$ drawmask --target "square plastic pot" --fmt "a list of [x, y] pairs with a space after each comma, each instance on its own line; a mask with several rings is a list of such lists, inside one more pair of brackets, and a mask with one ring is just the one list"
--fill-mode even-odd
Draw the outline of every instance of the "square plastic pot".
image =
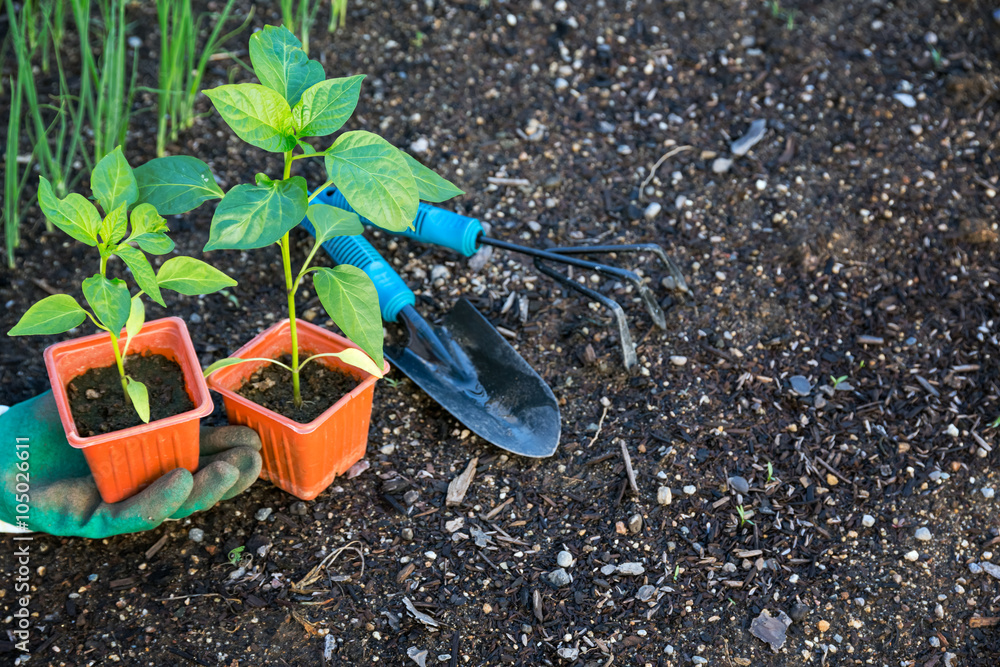
[[169, 471], [183, 467], [195, 473], [199, 462], [199, 420], [213, 411], [213, 403], [184, 321], [175, 316], [147, 322], [129, 345], [128, 356], [141, 353], [160, 354], [178, 363], [183, 372], [186, 391], [196, 408], [171, 417], [104, 434], [84, 437], [79, 434], [70, 410], [66, 387], [69, 382], [87, 370], [116, 364], [108, 333], [101, 333], [55, 344], [45, 350], [44, 357], [59, 415], [69, 444], [83, 452], [104, 502], [118, 502], [135, 494]]
[[[366, 451], [376, 377], [329, 356], [309, 363], [320, 363], [353, 376], [360, 383], [309, 424], [302, 424], [266, 408], [236, 393], [246, 380], [266, 362], [251, 361], [223, 368], [213, 373], [208, 380], [210, 388], [222, 394], [230, 423], [250, 426], [261, 436], [263, 464], [261, 476], [287, 492], [303, 500], [312, 500], [364, 456]], [[261, 333], [230, 356], [244, 358], [276, 359], [291, 352], [290, 321], [285, 319]], [[325, 329], [297, 319], [297, 333], [301, 360], [313, 354], [338, 352], [355, 345], [345, 338]]]

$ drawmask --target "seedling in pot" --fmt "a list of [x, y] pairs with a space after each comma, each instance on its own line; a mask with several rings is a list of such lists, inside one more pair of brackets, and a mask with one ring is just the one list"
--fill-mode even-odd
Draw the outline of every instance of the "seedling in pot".
[[[103, 218], [94, 203], [75, 192], [60, 200], [47, 179], [41, 177], [38, 196], [40, 207], [47, 220], [76, 240], [97, 249], [99, 256], [99, 271], [82, 282], [82, 292], [90, 309], [83, 308], [74, 297], [64, 294], [49, 296], [30, 307], [8, 335], [49, 335], [63, 333], [78, 326], [88, 318], [109, 336], [126, 403], [130, 403], [144, 423], [149, 421], [150, 409], [147, 390], [144, 384], [126, 373], [124, 362], [132, 338], [142, 329], [145, 319], [144, 295], [165, 307], [161, 289], [170, 289], [185, 295], [199, 295], [212, 293], [237, 283], [224, 273], [197, 259], [179, 256], [167, 259], [156, 273], [145, 254], [163, 255], [173, 251], [174, 243], [167, 235], [168, 227], [155, 204], [162, 204], [172, 212], [184, 212], [204, 201], [214, 182], [205, 181], [207, 166], [193, 158], [164, 158], [152, 161], [134, 172], [118, 147], [99, 161], [91, 176], [92, 194], [104, 213]], [[109, 278], [108, 265], [112, 257], [122, 260], [139, 290], [133, 295], [127, 282], [121, 278]]]
[[[371, 280], [362, 270], [346, 264], [331, 268], [310, 266], [320, 246], [331, 238], [362, 233], [359, 215], [392, 232], [409, 228], [417, 213], [420, 199], [438, 202], [462, 193], [459, 189], [377, 135], [366, 131], [345, 131], [325, 150], [318, 150], [305, 139], [332, 135], [342, 128], [358, 104], [363, 75], [326, 79], [321, 63], [309, 59], [297, 38], [287, 28], [268, 26], [250, 38], [249, 53], [253, 69], [261, 82], [226, 85], [205, 91], [222, 118], [241, 139], [265, 151], [282, 154], [284, 167], [279, 180], [260, 172], [253, 183], [237, 185], [227, 193], [217, 207], [205, 250], [261, 248], [274, 243], [280, 247], [291, 339], [291, 365], [271, 359], [221, 359], [205, 370], [206, 376], [223, 367], [249, 361], [275, 363], [291, 372], [295, 407], [302, 406], [300, 374], [306, 363], [321, 357], [336, 357], [377, 377], [383, 376], [382, 326], [377, 293]], [[312, 274], [314, 290], [329, 316], [361, 351], [352, 348], [300, 359], [296, 317], [295, 295], [307, 274]], [[303, 264], [294, 272], [291, 264], [290, 231], [306, 217], [315, 229], [315, 241]], [[310, 197], [304, 177], [291, 175], [294, 161], [310, 158], [324, 159], [328, 179]], [[311, 201], [330, 186], [336, 186], [356, 213]]]

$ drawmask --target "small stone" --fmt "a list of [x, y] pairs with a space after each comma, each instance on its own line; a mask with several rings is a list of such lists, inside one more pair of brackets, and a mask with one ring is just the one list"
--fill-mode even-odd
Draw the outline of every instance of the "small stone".
[[567, 660], [577, 660], [580, 652], [578, 648], [564, 647], [557, 650], [557, 655], [561, 658]]
[[974, 562], [969, 564], [969, 569], [971, 574], [977, 575], [982, 573], [983, 571], [982, 567], [977, 563]]
[[[947, 652], [944, 655], [944, 667], [957, 667], [956, 661], [958, 656], [955, 653]], [[998, 9], [994, 15], [998, 23], [1000, 23], [1000, 9]]]
[[610, 134], [614, 132], [616, 128], [613, 124], [607, 121], [602, 120], [598, 122], [597, 131], [602, 134]]
[[644, 216], [646, 220], [654, 220], [660, 213], [662, 209], [662, 205], [657, 202], [651, 202], [646, 208], [644, 212]]
[[388, 444], [380, 447], [380, 452], [384, 455], [388, 456], [392, 455], [395, 451], [395, 444]]
[[572, 566], [574, 562], [574, 558], [570, 552], [564, 550], [559, 552], [556, 559], [557, 564], [562, 568], [568, 568]]
[[731, 144], [731, 150], [733, 155], [740, 156], [746, 155], [752, 147], [758, 143], [764, 136], [767, 124], [765, 119], [757, 119], [752, 122], [749, 129], [742, 137]]
[[991, 487], [983, 487], [980, 491], [984, 498], [988, 499], [992, 499], [995, 494], [995, 490]]
[[918, 124], [909, 124], [909, 131], [916, 136], [922, 135], [923, 131], [923, 127]]
[[641, 531], [643, 523], [641, 515], [635, 514], [629, 518], [628, 523], [629, 530], [634, 534], [638, 533]]
[[820, 620], [817, 624], [817, 628], [820, 633], [826, 633], [830, 628], [830, 623], [825, 620]]
[[954, 438], [959, 437], [960, 433], [957, 427], [953, 424], [949, 424], [945, 432], [948, 435]]
[[908, 552], [904, 555], [904, 559], [911, 562], [916, 562], [919, 558], [919, 554], [917, 551], [913, 550]]
[[411, 489], [404, 494], [403, 497], [404, 502], [408, 505], [412, 505], [418, 500], [420, 495], [419, 491], [415, 489]]
[[925, 527], [921, 527], [916, 530], [914, 536], [916, 540], [923, 541], [929, 541], [933, 538], [929, 529]]
[[936, 636], [932, 636], [928, 638], [928, 642], [931, 646], [938, 649], [941, 645], [940, 639]]
[[812, 385], [806, 377], [800, 375], [796, 375], [789, 378], [790, 385], [793, 392], [798, 395], [804, 397], [809, 395], [812, 390]]
[[609, 564], [602, 567], [600, 571], [604, 576], [609, 576], [613, 574], [617, 571], [617, 567], [613, 564]]
[[356, 463], [347, 471], [346, 475], [347, 479], [352, 479], [358, 476], [368, 469], [371, 466], [367, 460], [361, 460]]
[[451, 278], [451, 273], [447, 266], [441, 265], [435, 265], [431, 270], [430, 276], [432, 281], [443, 280], [447, 280]]
[[1000, 580], [1000, 566], [987, 562], [979, 562], [979, 567], [989, 575], [994, 578]]
[[655, 586], [649, 585], [648, 584], [641, 587], [636, 594], [636, 598], [643, 602], [648, 601], [652, 597], [656, 590]]
[[912, 108], [916, 107], [916, 101], [912, 94], [906, 93], [896, 93], [893, 97], [907, 108]]
[[641, 563], [635, 562], [629, 562], [627, 563], [623, 563], [617, 566], [616, 571], [618, 575], [635, 576], [642, 575], [645, 571], [644, 567]]
[[289, 508], [289, 513], [293, 515], [300, 516], [306, 516], [308, 509], [305, 503], [301, 501], [299, 501], [292, 504]]
[[940, 603], [936, 603], [934, 611], [936, 618], [943, 619], [945, 615], [945, 611], [943, 607]]
[[831, 473], [826, 474], [826, 481], [829, 486], [836, 486], [839, 482], [838, 478]]
[[686, 365], [689, 359], [685, 356], [679, 355], [674, 355], [670, 357], [670, 361], [672, 365], [680, 367]]
[[681, 490], [687, 495], [693, 495], [697, 492], [697, 488], [693, 485], [685, 485]]
[[529, 221], [527, 224], [530, 230], [535, 233], [541, 232], [542, 228], [541, 224], [536, 221]]
[[708, 659], [701, 656], [696, 655], [691, 658], [693, 664], [699, 665], [703, 665], [708, 664]]
[[506, 17], [506, 21], [509, 26], [513, 27], [517, 25], [517, 19], [515, 15], [511, 14], [507, 14]]
[[445, 528], [448, 533], [455, 533], [464, 526], [464, 517], [458, 517], [445, 523]]
[[92, 388], [88, 388], [85, 393], [86, 398], [90, 400], [95, 400], [101, 398], [101, 393], [96, 390]]
[[630, 146], [622, 144], [617, 147], [617, 153], [621, 155], [629, 155], [632, 153], [632, 149]]
[[422, 153], [426, 152], [429, 148], [429, 142], [425, 137], [421, 137], [411, 143], [409, 147], [412, 152], [417, 153]]
[[774, 652], [778, 652], [785, 643], [787, 626], [780, 618], [772, 617], [766, 608], [752, 621], [750, 628], [750, 632], [756, 637], [769, 644]]
[[750, 486], [748, 481], [743, 476], [734, 476], [727, 479], [729, 487], [738, 493], [743, 494], [749, 493]]
[[874, 526], [875, 522], [875, 518], [871, 515], [865, 514], [862, 518], [862, 523], [864, 527], [870, 528]]
[[555, 80], [554, 85], [556, 92], [563, 92], [569, 88], [569, 82], [564, 78], [560, 77]]
[[670, 505], [672, 501], [672, 492], [669, 486], [662, 486], [658, 488], [657, 495], [657, 500], [658, 504], [663, 505]]
[[414, 646], [407, 648], [407, 656], [420, 667], [426, 667], [426, 660], [428, 656], [428, 650], [421, 650]]
[[718, 157], [713, 161], [711, 169], [712, 169], [713, 173], [720, 174], [727, 173], [731, 168], [733, 163], [732, 159], [724, 157]]
[[801, 622], [807, 617], [810, 610], [809, 606], [800, 602], [796, 602], [792, 607], [789, 613], [789, 615], [794, 622]]
[[267, 520], [269, 516], [273, 513], [273, 509], [270, 507], [265, 507], [258, 509], [255, 515], [256, 520], [261, 521]]
[[130, 36], [127, 41], [131, 48], [136, 49], [142, 46], [142, 39], [137, 36]]
[[404, 541], [412, 541], [414, 537], [414, 533], [412, 529], [413, 528], [405, 527], [401, 530], [401, 536]]
[[204, 531], [199, 528], [192, 528], [189, 532], [189, 539], [194, 542], [199, 543], [203, 541], [204, 537]]
[[548, 574], [548, 579], [555, 587], [564, 587], [572, 582], [572, 576], [563, 568], [561, 567]]

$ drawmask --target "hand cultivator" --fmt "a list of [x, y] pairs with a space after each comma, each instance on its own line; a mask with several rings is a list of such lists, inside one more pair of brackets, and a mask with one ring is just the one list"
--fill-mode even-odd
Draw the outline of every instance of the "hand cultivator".
[[[478, 220], [421, 202], [412, 229], [399, 233], [415, 240], [447, 247], [471, 258], [483, 245], [531, 256], [538, 270], [566, 286], [603, 305], [611, 312], [616, 321], [622, 346], [625, 368], [630, 371], [636, 367], [637, 359], [635, 347], [622, 306], [610, 297], [591, 288], [550, 266], [555, 263], [590, 271], [632, 285], [636, 290], [654, 323], [661, 328], [666, 327], [666, 318], [653, 293], [638, 274], [631, 270], [583, 259], [576, 255], [597, 254], [615, 255], [649, 253], [660, 259], [673, 280], [674, 289], [683, 293], [691, 293], [679, 269], [659, 244], [610, 245], [556, 248], [545, 250], [518, 245], [486, 236], [482, 223]], [[343, 196], [335, 189], [329, 189], [317, 199], [349, 211], [352, 210]]]

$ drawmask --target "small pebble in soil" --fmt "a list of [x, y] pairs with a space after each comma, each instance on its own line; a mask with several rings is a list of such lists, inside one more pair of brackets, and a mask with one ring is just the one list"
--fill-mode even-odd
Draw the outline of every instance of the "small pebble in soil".
[[699, 665], [703, 665], [708, 664], [708, 659], [701, 656], [693, 656], [691, 659], [693, 664]]
[[568, 568], [572, 566], [574, 562], [574, 559], [571, 553], [567, 551], [560, 551], [557, 555], [556, 561], [560, 568]]
[[758, 119], [753, 121], [745, 134], [731, 144], [731, 151], [733, 155], [740, 156], [746, 155], [752, 147], [758, 143], [764, 136], [767, 124], [766, 120], [762, 119]]
[[563, 587], [571, 583], [572, 579], [568, 572], [563, 568], [561, 567], [548, 574], [548, 579], [555, 587]]
[[389, 444], [381, 447], [379, 451], [384, 455], [388, 456], [392, 455], [395, 451], [395, 445]]
[[672, 493], [670, 487], [664, 486], [658, 487], [657, 496], [657, 500], [658, 504], [663, 505], [670, 505], [672, 501]]
[[635, 576], [642, 575], [645, 571], [644, 567], [641, 563], [633, 562], [629, 562], [627, 563], [623, 563], [617, 566], [616, 571], [618, 575]]
[[916, 530], [914, 536], [916, 540], [923, 541], [929, 541], [933, 538], [929, 529], [925, 527], [921, 527]]
[[727, 173], [731, 168], [733, 163], [732, 159], [724, 157], [718, 157], [712, 162], [712, 173], [721, 174]]
[[414, 537], [414, 533], [412, 528], [406, 527], [401, 530], [401, 536], [404, 541], [412, 541]]
[[423, 137], [421, 137], [414, 141], [410, 145], [410, 151], [417, 153], [422, 153], [427, 151], [429, 147], [429, 143], [427, 139]]
[[806, 377], [799, 375], [789, 378], [791, 388], [794, 393], [800, 396], [808, 396], [812, 390], [812, 385]]
[[578, 659], [579, 655], [579, 649], [577, 648], [564, 647], [557, 650], [557, 655], [561, 658], [567, 660], [573, 661]]
[[960, 433], [959, 429], [953, 424], [949, 424], [946, 430], [946, 434], [954, 438], [959, 437]]
[[646, 584], [640, 587], [640, 588], [636, 594], [636, 598], [643, 602], [647, 601], [652, 597], [656, 590], [654, 586]]
[[672, 365], [680, 367], [686, 365], [688, 360], [686, 356], [678, 355], [674, 355], [669, 358]]
[[909, 108], [914, 108], [916, 105], [916, 101], [912, 94], [906, 93], [894, 93], [894, 98], [906, 107]]
[[192, 528], [189, 532], [189, 539], [194, 542], [199, 543], [203, 541], [204, 537], [204, 530], [197, 528]]
[[697, 488], [693, 485], [685, 485], [682, 490], [686, 495], [693, 495], [697, 492]]
[[738, 476], [733, 476], [728, 479], [728, 483], [731, 489], [741, 494], [747, 494], [750, 488], [749, 483], [744, 477]]
[[991, 487], [983, 487], [980, 491], [984, 498], [988, 499], [992, 499], [995, 494], [995, 490]]
[[644, 212], [644, 217], [648, 220], [652, 221], [659, 215], [662, 209], [662, 205], [657, 202], [651, 202], [646, 208]]
[[941, 645], [940, 639], [936, 636], [932, 636], [928, 638], [928, 642], [931, 646], [938, 649]]
[[911, 550], [904, 555], [904, 559], [911, 562], [916, 562], [919, 558], [919, 553], [915, 550]]
[[560, 77], [555, 80], [554, 85], [556, 92], [562, 92], [568, 89], [569, 85], [568, 81], [561, 77]]
[[875, 525], [875, 519], [872, 515], [865, 514], [862, 518], [862, 522], [863, 526], [869, 528]]
[[796, 622], [801, 622], [807, 617], [810, 610], [809, 606], [800, 602], [796, 602], [792, 607], [789, 613], [791, 619]]
[[640, 532], [642, 528], [643, 521], [641, 515], [635, 514], [629, 518], [628, 525], [630, 531], [635, 534]]
[[817, 628], [820, 633], [824, 633], [828, 631], [831, 627], [829, 622], [825, 620], [820, 620], [817, 624]]
[[289, 513], [296, 516], [304, 516], [308, 513], [308, 509], [305, 503], [301, 501], [297, 501], [289, 507]]

